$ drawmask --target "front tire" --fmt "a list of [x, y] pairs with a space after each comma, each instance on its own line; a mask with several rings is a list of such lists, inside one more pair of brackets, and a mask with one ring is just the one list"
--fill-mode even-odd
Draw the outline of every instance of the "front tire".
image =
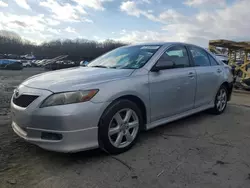
[[228, 92], [226, 87], [222, 85], [218, 91], [215, 98], [214, 102], [214, 106], [211, 110], [212, 113], [218, 115], [224, 112], [227, 106], [228, 96]]
[[99, 125], [99, 130], [98, 134], [99, 138], [99, 144], [102, 149], [107, 152], [111, 154], [118, 154], [126, 151], [130, 149], [136, 142], [138, 138], [142, 125], [143, 121], [141, 112], [137, 105], [131, 101], [125, 99], [121, 99], [123, 100], [116, 101], [108, 107], [102, 116]]

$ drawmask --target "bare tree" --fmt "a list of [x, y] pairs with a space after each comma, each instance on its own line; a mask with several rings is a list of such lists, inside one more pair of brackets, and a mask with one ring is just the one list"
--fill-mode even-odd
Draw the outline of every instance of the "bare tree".
[[103, 42], [99, 42], [91, 40], [84, 39], [66, 40], [55, 40], [48, 42], [42, 43], [41, 45], [37, 45], [30, 42], [22, 40], [18, 35], [12, 32], [4, 31], [0, 31], [0, 54], [12, 54], [21, 55], [34, 53], [32, 54], [36, 56], [37, 59], [52, 58], [61, 55], [68, 55], [69, 59], [76, 61], [85, 60], [91, 60], [101, 55], [102, 54], [107, 52], [118, 47], [126, 45], [125, 43], [120, 42], [111, 40], [107, 40]]

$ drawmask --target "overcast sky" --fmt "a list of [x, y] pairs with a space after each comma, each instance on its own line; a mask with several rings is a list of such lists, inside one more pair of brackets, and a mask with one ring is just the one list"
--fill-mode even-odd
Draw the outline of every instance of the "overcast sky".
[[208, 40], [213, 39], [250, 40], [250, 0], [0, 0], [0, 29], [14, 31], [22, 37], [31, 41], [39, 43], [53, 39], [78, 38], [83, 38], [101, 41], [107, 39], [113, 39], [128, 42], [171, 41], [181, 41], [193, 43], [206, 47], [208, 44]]

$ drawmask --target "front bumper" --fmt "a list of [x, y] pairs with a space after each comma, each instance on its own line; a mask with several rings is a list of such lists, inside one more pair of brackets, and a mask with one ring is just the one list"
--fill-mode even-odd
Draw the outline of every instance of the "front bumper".
[[[81, 130], [71, 131], [56, 131], [37, 129], [27, 128], [27, 132], [26, 132], [22, 129], [14, 122], [12, 122], [12, 127], [15, 133], [22, 138], [28, 142], [32, 143], [44, 149], [52, 151], [68, 153], [69, 152], [75, 152], [98, 148], [98, 141], [97, 137], [98, 137], [97, 133], [98, 133], [97, 127], [90, 128]], [[42, 133], [54, 133], [62, 135], [62, 139], [60, 140], [54, 140], [42, 139], [41, 136]], [[28, 135], [31, 133], [38, 135], [36, 137], [32, 137]]]
[[[26, 108], [19, 107], [13, 103], [11, 99], [11, 105], [12, 127], [15, 133], [27, 141], [39, 146], [40, 147], [49, 150], [61, 152], [74, 152], [97, 148], [98, 146], [98, 123], [103, 111], [108, 105], [108, 103], [97, 103], [89, 102], [74, 104], [41, 108], [39, 108], [40, 105], [45, 98], [52, 94], [51, 92], [22, 86], [21, 93], [23, 92], [26, 94], [30, 93], [35, 93], [40, 96]], [[42, 136], [47, 134], [54, 135], [60, 135], [59, 139], [44, 137]]]

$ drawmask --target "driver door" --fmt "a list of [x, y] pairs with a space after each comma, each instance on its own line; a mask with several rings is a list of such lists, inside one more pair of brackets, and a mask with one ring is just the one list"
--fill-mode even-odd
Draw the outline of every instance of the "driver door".
[[190, 59], [186, 47], [182, 45], [175, 45], [170, 47], [164, 52], [155, 65], [160, 64], [160, 66], [165, 68], [157, 71], [153, 71], [149, 72], [150, 95], [151, 115], [151, 121], [155, 121], [164, 118], [168, 117], [190, 110], [194, 108], [195, 95], [196, 85], [196, 75], [194, 67], [191, 66]]

